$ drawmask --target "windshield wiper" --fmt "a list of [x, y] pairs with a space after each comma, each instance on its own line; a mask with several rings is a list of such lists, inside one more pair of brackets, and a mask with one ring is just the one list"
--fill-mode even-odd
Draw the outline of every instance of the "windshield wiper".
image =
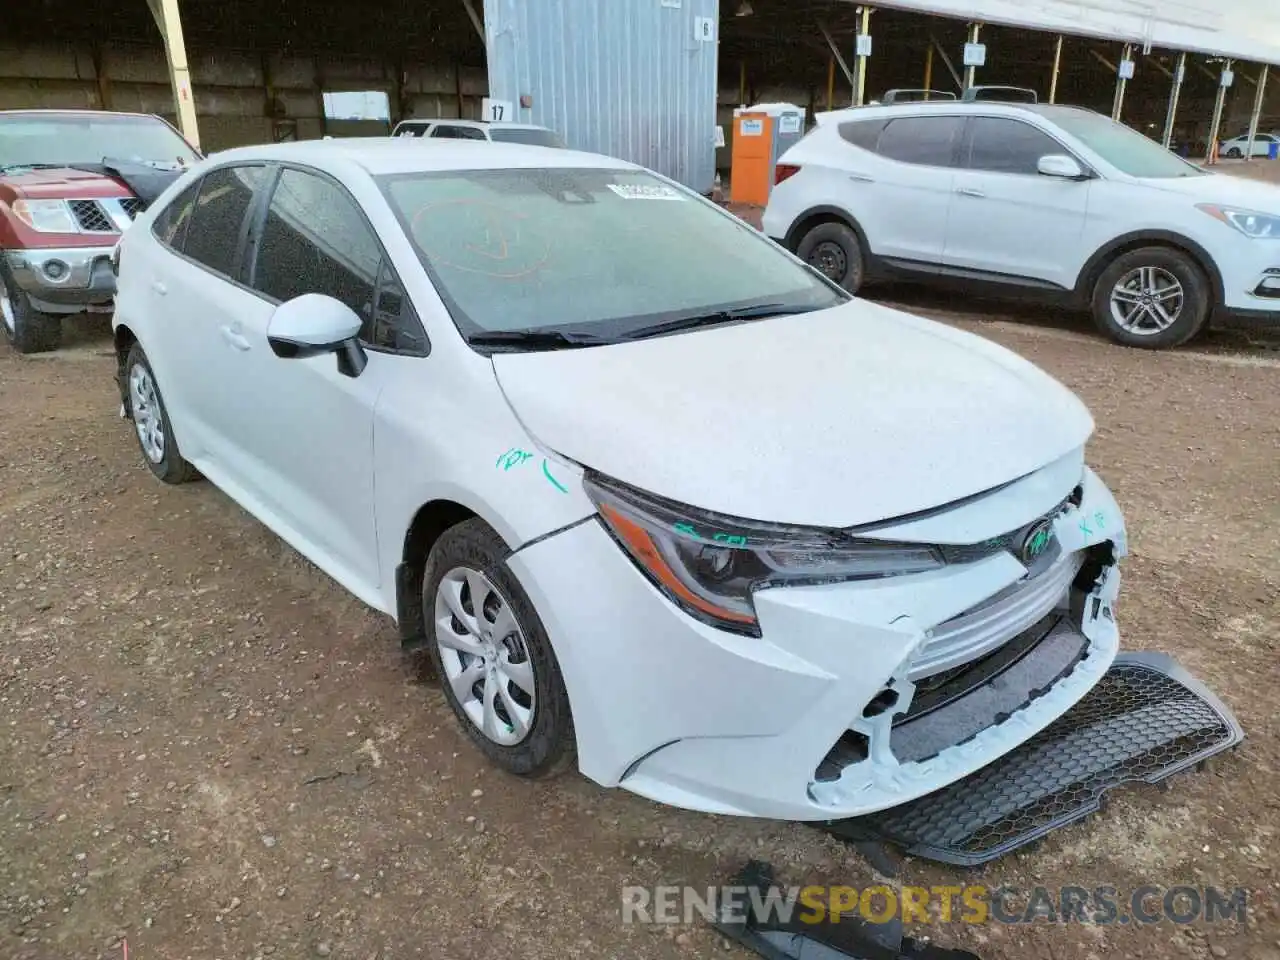
[[818, 308], [789, 306], [779, 303], [769, 303], [675, 318], [640, 327], [625, 334], [622, 338], [628, 340], [640, 339], [663, 334], [679, 332], [700, 327], [742, 320], [806, 313]]
[[599, 345], [612, 342], [592, 334], [577, 332], [542, 329], [487, 331], [473, 334], [467, 338], [469, 344], [479, 346], [511, 347], [537, 349], [564, 349]]

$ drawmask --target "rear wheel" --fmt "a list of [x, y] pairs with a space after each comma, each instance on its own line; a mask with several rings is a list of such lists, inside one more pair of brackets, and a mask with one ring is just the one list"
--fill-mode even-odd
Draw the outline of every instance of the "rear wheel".
[[1120, 255], [1102, 274], [1095, 287], [1092, 304], [1095, 322], [1100, 330], [1119, 344], [1154, 349], [1178, 346], [1193, 338], [1207, 323], [1211, 304], [1211, 294], [1208, 280], [1201, 269], [1189, 255], [1168, 247], [1145, 247]]
[[61, 341], [61, 316], [35, 310], [27, 294], [18, 287], [7, 267], [0, 261], [0, 326], [6, 339], [19, 353], [28, 354], [47, 352], [57, 349]]
[[146, 354], [138, 343], [133, 343], [126, 362], [126, 373], [128, 413], [133, 423], [144, 461], [155, 477], [168, 484], [180, 484], [197, 478], [198, 474], [194, 467], [183, 457], [172, 432], [170, 420]]
[[1238, 147], [1231, 147], [1225, 152], [1225, 157], [1232, 159], [1239, 159], [1243, 157], [1243, 151]]
[[817, 225], [806, 233], [797, 246], [797, 256], [852, 294], [856, 293], [865, 280], [865, 256], [857, 233], [846, 224], [832, 221]]

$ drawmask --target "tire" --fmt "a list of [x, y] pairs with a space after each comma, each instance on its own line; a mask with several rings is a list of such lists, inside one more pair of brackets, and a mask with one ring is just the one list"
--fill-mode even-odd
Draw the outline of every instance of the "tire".
[[1227, 150], [1224, 157], [1231, 159], [1239, 159], [1243, 157], [1243, 153], [1241, 149], [1237, 147], [1232, 147]]
[[17, 286], [7, 266], [0, 262], [0, 327], [6, 340], [20, 354], [34, 354], [54, 351], [60, 346], [62, 331], [61, 316], [38, 311], [32, 305], [29, 296]]
[[182, 455], [172, 431], [171, 422], [151, 366], [140, 344], [134, 342], [126, 360], [126, 411], [133, 427], [144, 462], [156, 478], [167, 484], [182, 484], [198, 478], [198, 472]]
[[808, 231], [800, 241], [796, 250], [797, 256], [851, 293], [857, 293], [865, 281], [865, 256], [862, 244], [856, 231], [844, 223], [829, 221], [818, 225]]
[[1187, 253], [1168, 247], [1145, 247], [1122, 254], [1103, 271], [1094, 288], [1092, 308], [1095, 323], [1101, 331], [1117, 343], [1148, 349], [1176, 347], [1190, 340], [1202, 330], [1209, 319], [1211, 303], [1210, 284], [1202, 269]]
[[[428, 557], [423, 580], [423, 613], [431, 658], [445, 698], [469, 738], [491, 762], [514, 775], [541, 779], [564, 771], [576, 756], [576, 740], [567, 692], [551, 643], [530, 599], [506, 565], [507, 545], [487, 524], [473, 518], [447, 530], [434, 545]], [[478, 619], [472, 598], [478, 591], [485, 594]], [[498, 637], [505, 624], [513, 629]], [[491, 711], [484, 709], [487, 702], [495, 704]]]

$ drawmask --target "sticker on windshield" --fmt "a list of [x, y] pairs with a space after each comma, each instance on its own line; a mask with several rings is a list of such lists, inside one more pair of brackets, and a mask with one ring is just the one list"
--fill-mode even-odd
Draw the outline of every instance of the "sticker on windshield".
[[625, 199], [656, 200], [667, 200], [684, 201], [686, 198], [673, 188], [663, 185], [619, 184], [607, 184], [608, 188], [619, 196]]

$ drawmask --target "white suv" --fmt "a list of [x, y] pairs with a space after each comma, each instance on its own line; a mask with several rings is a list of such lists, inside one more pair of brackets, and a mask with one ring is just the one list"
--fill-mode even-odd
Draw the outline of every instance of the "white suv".
[[1183, 160], [1136, 131], [1085, 109], [1047, 105], [943, 102], [855, 108], [823, 114], [816, 129], [783, 155], [763, 222], [763, 231], [852, 292], [870, 279], [887, 278], [973, 282], [995, 292], [1014, 292], [1091, 308], [1099, 328], [1119, 343], [1152, 348], [1175, 346], [1192, 338], [1213, 318], [1280, 323], [1280, 188], [1207, 172]]

